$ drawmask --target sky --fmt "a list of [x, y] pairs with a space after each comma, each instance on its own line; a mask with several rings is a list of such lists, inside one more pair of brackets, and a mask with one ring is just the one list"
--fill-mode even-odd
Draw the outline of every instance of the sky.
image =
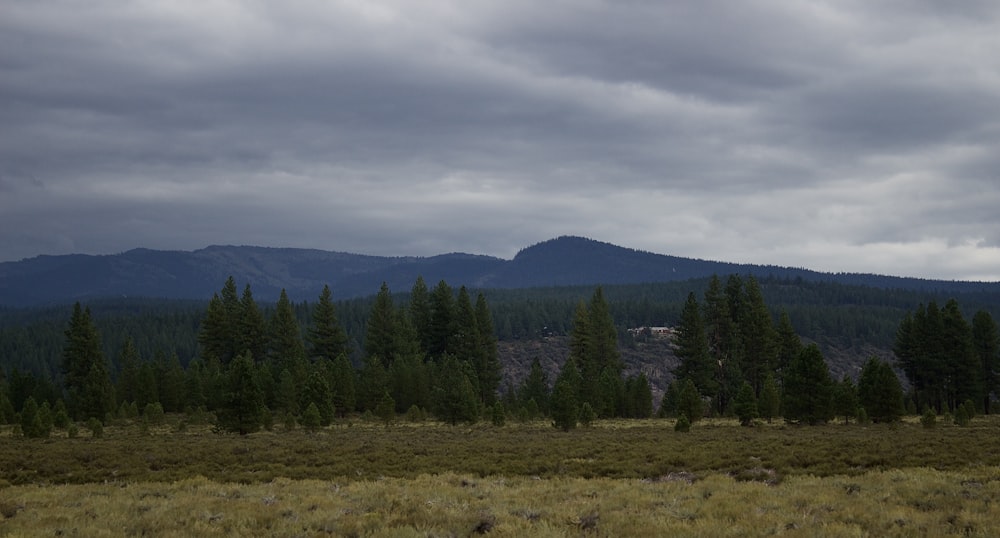
[[722, 261], [957, 280], [1000, 281], [1000, 3], [990, 0], [774, 1], [472, 1], [0, 0], [0, 261], [65, 253], [112, 254], [138, 247], [189, 251], [215, 244], [297, 247], [391, 256], [464, 252], [510, 258], [524, 247], [562, 235], [577, 235], [651, 252]]

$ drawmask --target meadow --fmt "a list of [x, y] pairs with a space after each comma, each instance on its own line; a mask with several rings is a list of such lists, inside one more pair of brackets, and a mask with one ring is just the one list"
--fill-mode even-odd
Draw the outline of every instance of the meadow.
[[672, 420], [599, 421], [590, 427], [562, 433], [546, 423], [452, 426], [432, 422], [381, 424], [359, 421], [341, 422], [315, 433], [281, 428], [244, 436], [214, 433], [209, 425], [190, 423], [178, 415], [155, 427], [123, 421], [107, 426], [99, 438], [83, 428], [75, 439], [58, 430], [45, 440], [14, 437], [9, 429], [0, 433], [0, 535], [157, 536], [666, 536], [887, 536], [1000, 536], [1000, 417], [977, 417], [965, 428], [942, 422], [926, 429], [913, 418], [896, 425], [858, 424], [802, 427], [774, 423], [747, 428], [725, 420], [701, 421], [687, 433], [674, 432]]

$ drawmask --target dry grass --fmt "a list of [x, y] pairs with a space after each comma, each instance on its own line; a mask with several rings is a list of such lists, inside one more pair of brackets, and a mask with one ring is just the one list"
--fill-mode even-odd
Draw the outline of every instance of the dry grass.
[[144, 434], [133, 423], [107, 427], [104, 438], [0, 439], [0, 535], [159, 536], [525, 536], [886, 536], [1000, 535], [1000, 455], [996, 449], [1000, 418], [986, 417], [965, 428], [946, 425], [928, 431], [916, 424], [797, 428], [777, 424], [745, 429], [728, 420], [698, 423], [688, 435], [673, 432], [671, 421], [600, 421], [595, 427], [564, 433], [542, 423], [497, 428], [487, 425], [452, 427], [430, 423], [393, 425], [339, 424], [314, 435], [301, 432], [261, 433], [243, 437], [210, 433], [207, 427], [191, 426], [180, 433], [169, 424]]
[[501, 477], [478, 477], [448, 473], [399, 479], [341, 481], [280, 479], [256, 484], [219, 483], [200, 477], [173, 482], [8, 487], [0, 492], [0, 504], [20, 507], [0, 524], [0, 535], [159, 536], [466, 536], [482, 534], [492, 536], [847, 536], [997, 536], [1000, 530], [1000, 468], [988, 467], [947, 472], [924, 469], [894, 470], [849, 477], [794, 476], [773, 487], [759, 482], [741, 482], [714, 472], [690, 483], [684, 480], [662, 480]]

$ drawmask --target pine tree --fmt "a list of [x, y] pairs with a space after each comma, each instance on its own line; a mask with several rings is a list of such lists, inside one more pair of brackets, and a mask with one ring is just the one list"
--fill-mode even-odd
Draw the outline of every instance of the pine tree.
[[968, 400], [981, 401], [984, 396], [981, 361], [975, 351], [971, 327], [965, 319], [955, 299], [950, 299], [942, 310], [943, 344], [945, 351], [944, 368], [950, 378], [945, 381], [949, 406], [954, 408]]
[[875, 422], [891, 423], [900, 420], [904, 413], [903, 394], [899, 381], [889, 364], [880, 360], [876, 357], [871, 357], [864, 365], [859, 377], [857, 390], [859, 403], [865, 410], [868, 417]]
[[421, 344], [421, 350], [425, 355], [429, 353], [431, 342], [430, 330], [431, 320], [431, 308], [428, 288], [422, 276], [418, 276], [411, 290], [409, 306], [409, 316], [413, 326], [417, 333]]
[[452, 425], [462, 422], [475, 423], [479, 416], [478, 404], [479, 400], [470, 378], [475, 376], [469, 365], [447, 353], [438, 362], [438, 369], [434, 377], [435, 385], [433, 390], [434, 394], [435, 414], [442, 420]]
[[742, 426], [750, 426], [758, 416], [758, 408], [757, 403], [752, 386], [746, 380], [742, 385], [733, 402], [733, 409]]
[[980, 309], [973, 317], [971, 332], [974, 352], [978, 359], [980, 366], [980, 374], [983, 384], [983, 409], [986, 414], [990, 413], [991, 394], [995, 394], [1000, 386], [1000, 331], [997, 324], [989, 313]]
[[295, 415], [299, 415], [299, 390], [295, 379], [289, 369], [283, 369], [279, 375], [274, 404], [276, 410]]
[[479, 363], [476, 369], [479, 377], [479, 387], [483, 397], [483, 404], [492, 405], [496, 400], [496, 395], [501, 379], [501, 366], [497, 344], [497, 338], [492, 316], [484, 295], [479, 292], [475, 306], [475, 316], [479, 338], [478, 344], [479, 350], [478, 356]]
[[321, 419], [321, 424], [325, 426], [331, 424], [334, 414], [334, 408], [332, 402], [332, 395], [331, 390], [321, 366], [313, 365], [310, 369], [306, 382], [299, 394], [299, 407], [305, 409], [311, 405], [315, 405], [319, 412]]
[[780, 415], [780, 401], [781, 399], [780, 392], [773, 374], [769, 374], [765, 379], [758, 405], [760, 416], [765, 419], [770, 424], [772, 419]]
[[83, 309], [78, 301], [74, 306], [69, 326], [65, 333], [66, 340], [63, 350], [62, 370], [70, 408], [76, 417], [85, 418], [93, 416], [101, 417], [114, 408], [114, 392], [106, 366], [97, 329], [93, 322], [89, 308]]
[[782, 407], [785, 420], [791, 422], [803, 422], [812, 425], [828, 421], [831, 417], [832, 383], [827, 365], [818, 347], [814, 344], [810, 344], [794, 359], [785, 372], [783, 400]]
[[453, 337], [455, 330], [455, 309], [453, 293], [451, 287], [442, 279], [430, 294], [431, 316], [428, 330], [429, 336], [429, 342], [428, 355], [433, 359], [437, 359], [452, 351]]
[[731, 395], [730, 388], [741, 376], [738, 371], [738, 363], [734, 354], [736, 347], [736, 335], [728, 298], [717, 275], [713, 275], [704, 296], [704, 313], [702, 317], [706, 328], [706, 340], [709, 351], [709, 360], [713, 368], [713, 384], [716, 388], [714, 401], [716, 405], [716, 411], [721, 414], [725, 411]]
[[680, 364], [673, 372], [676, 378], [690, 380], [694, 383], [700, 394], [709, 397], [714, 397], [718, 391], [718, 386], [702, 319], [700, 313], [700, 308], [693, 292], [688, 295], [682, 311], [674, 342], [676, 346], [674, 354], [680, 359]]
[[159, 371], [159, 380], [158, 387], [159, 401], [166, 412], [174, 413], [183, 411], [185, 403], [185, 373], [183, 368], [176, 353], [173, 353], [169, 360], [165, 360], [160, 366]]
[[551, 416], [553, 420], [553, 426], [564, 431], [568, 431], [576, 428], [579, 416], [580, 406], [579, 396], [581, 377], [574, 360], [571, 358], [566, 361], [555, 382], [550, 400]]
[[238, 329], [241, 316], [241, 307], [234, 278], [229, 276], [220, 292], [213, 295], [201, 324], [198, 337], [202, 357], [207, 360], [214, 359], [221, 365], [226, 365], [242, 352]]
[[237, 325], [238, 335], [238, 352], [250, 351], [252, 359], [258, 363], [264, 361], [266, 357], [268, 344], [268, 336], [264, 317], [253, 297], [251, 287], [247, 283], [240, 302], [239, 317]]
[[387, 426], [395, 419], [396, 409], [396, 404], [394, 400], [388, 392], [384, 392], [375, 409], [375, 415]]
[[856, 416], [859, 404], [858, 391], [850, 377], [845, 375], [841, 381], [834, 386], [833, 393], [833, 415], [844, 417], [844, 423], [847, 424], [850, 418]]
[[755, 395], [760, 393], [764, 379], [774, 368], [776, 360], [776, 348], [775, 344], [776, 336], [771, 317], [764, 300], [762, 292], [756, 279], [751, 275], [747, 280], [745, 287], [744, 310], [745, 314], [741, 321], [740, 327], [744, 349], [742, 370], [744, 375], [753, 388]]
[[803, 346], [800, 339], [793, 326], [790, 318], [787, 312], [783, 310], [780, 316], [776, 332], [777, 344], [775, 369], [780, 376], [792, 361], [796, 357], [801, 353]]
[[549, 390], [548, 376], [542, 368], [538, 357], [533, 357], [528, 376], [518, 391], [517, 398], [521, 406], [526, 405], [529, 400], [534, 400], [541, 412], [547, 415], [549, 410]]
[[637, 376], [628, 378], [631, 382], [627, 392], [627, 399], [630, 403], [630, 416], [641, 419], [648, 418], [652, 415], [653, 400], [652, 391], [648, 379], [644, 373], [640, 372]]
[[[397, 318], [391, 294], [387, 285], [384, 281], [371, 309], [366, 326], [364, 344], [364, 352], [366, 357], [375, 357], [384, 369], [390, 365], [396, 354], [395, 346], [396, 338], [396, 322]], [[380, 398], [383, 388], [378, 393], [374, 398]]]
[[123, 344], [118, 358], [119, 370], [118, 381], [116, 389], [117, 403], [137, 401], [137, 393], [139, 386], [139, 357], [132, 338], [128, 337]]
[[332, 298], [332, 292], [326, 284], [313, 311], [311, 324], [308, 330], [309, 356], [316, 358], [321, 358], [332, 361], [338, 356], [349, 352], [347, 335], [337, 317], [335, 308]]
[[244, 435], [257, 431], [261, 427], [264, 407], [263, 394], [259, 386], [259, 382], [254, 363], [250, 354], [247, 352], [238, 356], [229, 364], [224, 407], [219, 410], [218, 423], [221, 428]]
[[300, 328], [291, 303], [285, 290], [282, 288], [274, 314], [270, 321], [270, 332], [269, 347], [273, 370], [278, 373], [283, 369], [289, 369], [299, 382], [304, 381], [305, 371], [305, 351]]
[[318, 431], [322, 425], [322, 420], [321, 413], [318, 407], [315, 403], [311, 402], [302, 414], [301, 423], [305, 430], [310, 433], [314, 433]]
[[691, 380], [684, 380], [677, 398], [677, 415], [685, 417], [690, 424], [698, 421], [702, 418], [703, 412], [703, 405], [702, 398], [695, 385]]
[[357, 399], [356, 380], [355, 372], [353, 367], [345, 354], [337, 356], [331, 368], [331, 387], [333, 394], [333, 401], [336, 413], [341, 416], [345, 416], [349, 412], [355, 409]]

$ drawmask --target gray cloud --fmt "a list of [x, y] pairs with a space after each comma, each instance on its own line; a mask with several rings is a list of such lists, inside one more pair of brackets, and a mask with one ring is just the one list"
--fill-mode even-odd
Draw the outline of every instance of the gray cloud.
[[657, 252], [714, 259], [941, 278], [1000, 280], [1000, 160], [1000, 71], [993, 57], [1000, 46], [1000, 12], [991, 1], [941, 7], [937, 2], [741, 2], [594, 2], [566, 4], [527, 2], [317, 2], [302, 0], [273, 4], [233, 0], [226, 2], [93, 2], [84, 7], [62, 2], [3, 2], [0, 43], [0, 260], [67, 252], [111, 253], [135, 247], [190, 249], [221, 243], [308, 247], [378, 254], [432, 254], [458, 250], [509, 257], [519, 248], [560, 234], [576, 234]]

